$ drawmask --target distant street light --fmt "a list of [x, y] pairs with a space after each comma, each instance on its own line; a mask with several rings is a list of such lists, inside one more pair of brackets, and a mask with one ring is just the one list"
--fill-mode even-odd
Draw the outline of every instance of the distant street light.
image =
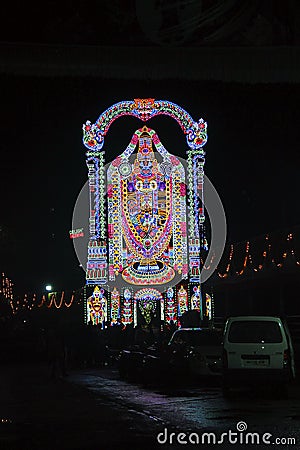
[[45, 289], [47, 289], [45, 290], [49, 292], [52, 291], [52, 286], [50, 285], [46, 285]]

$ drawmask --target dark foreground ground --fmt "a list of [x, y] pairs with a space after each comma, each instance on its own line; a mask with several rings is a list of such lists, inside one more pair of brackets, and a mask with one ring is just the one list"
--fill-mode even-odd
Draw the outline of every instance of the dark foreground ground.
[[12, 365], [8, 367], [1, 367], [0, 384], [0, 450], [45, 450], [49, 449], [62, 450], [93, 450], [123, 448], [152, 448], [155, 443], [154, 424], [140, 417], [121, 405], [114, 405], [108, 400], [95, 395], [91, 392], [69, 381], [69, 376], [64, 379], [51, 380], [46, 365], [38, 364], [28, 366]]
[[262, 391], [256, 396], [246, 392], [237, 393], [232, 400], [224, 399], [217, 383], [211, 386], [154, 386], [145, 388], [137, 383], [130, 383], [120, 380], [116, 368], [98, 369], [83, 369], [70, 372], [67, 377], [51, 380], [47, 364], [31, 364], [27, 366], [18, 364], [2, 366], [0, 373], [0, 450], [90, 450], [131, 449], [146, 450], [156, 448], [168, 449], [189, 448], [273, 448], [269, 445], [209, 444], [186, 445], [167, 442], [163, 445], [159, 445], [156, 440], [157, 435], [165, 429], [179, 433], [180, 431], [201, 433], [214, 431], [220, 437], [223, 431], [231, 430], [236, 431], [237, 423], [244, 422], [249, 431], [256, 431], [261, 435], [266, 432], [272, 433], [272, 437], [294, 437], [297, 441], [289, 446], [285, 441], [272, 446], [279, 449], [300, 448], [300, 387], [298, 382], [291, 387], [290, 398], [282, 399], [273, 398], [273, 394], [264, 393], [266, 386], [262, 386]]

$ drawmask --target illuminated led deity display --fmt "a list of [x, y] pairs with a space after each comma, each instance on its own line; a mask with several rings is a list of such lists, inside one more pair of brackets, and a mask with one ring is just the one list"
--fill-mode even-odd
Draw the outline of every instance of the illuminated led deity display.
[[[137, 144], [138, 150], [133, 164], [128, 163], [131, 152], [127, 150], [111, 163], [107, 173], [108, 193], [108, 227], [109, 249], [109, 278], [111, 282], [121, 273], [124, 281], [134, 285], [162, 285], [171, 281], [177, 272], [187, 278], [188, 274], [187, 253], [185, 177], [184, 168], [177, 158], [169, 154], [161, 144], [155, 132], [146, 126], [135, 132], [131, 141]], [[153, 145], [157, 144], [157, 157], [153, 150]], [[157, 161], [160, 155], [161, 162]]]
[[[201, 266], [201, 251], [208, 248], [203, 232], [204, 212], [203, 189], [205, 154], [203, 148], [207, 140], [207, 123], [202, 119], [195, 123], [187, 112], [173, 102], [150, 99], [137, 99], [117, 103], [103, 112], [93, 125], [89, 120], [83, 126], [83, 141], [86, 148], [90, 198], [89, 229], [90, 235], [88, 247], [86, 274], [87, 286], [95, 287], [93, 296], [89, 298], [89, 318], [94, 322], [96, 316], [99, 323], [105, 320], [112, 323], [121, 322], [125, 324], [143, 322], [148, 323], [155, 317], [159, 320], [177, 323], [179, 317], [189, 309], [202, 309], [200, 270]], [[156, 115], [166, 115], [176, 119], [185, 135], [188, 146], [185, 163], [166, 149], [154, 130], [144, 125], [134, 132], [129, 143], [123, 152], [111, 162], [105, 160], [104, 140], [113, 121], [124, 115], [131, 115], [145, 122]], [[97, 311], [93, 305], [98, 294], [97, 288], [111, 300]]]
[[96, 286], [92, 295], [87, 300], [87, 308], [88, 320], [92, 322], [95, 325], [101, 324], [107, 320], [107, 300], [104, 294], [104, 289], [100, 289]]

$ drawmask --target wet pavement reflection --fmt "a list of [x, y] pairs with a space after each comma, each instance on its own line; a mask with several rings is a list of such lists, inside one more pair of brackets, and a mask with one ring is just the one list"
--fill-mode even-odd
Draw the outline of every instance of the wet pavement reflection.
[[197, 431], [214, 431], [220, 433], [225, 432], [230, 429], [236, 431], [236, 425], [242, 421], [246, 423], [249, 431], [254, 431], [262, 433], [270, 433], [276, 437], [286, 436], [294, 437], [300, 448], [300, 386], [295, 384], [290, 387], [289, 398], [279, 399], [274, 396], [274, 392], [266, 386], [259, 387], [255, 390], [246, 389], [238, 389], [233, 392], [232, 398], [228, 399], [223, 397], [219, 383], [201, 383], [179, 386], [154, 386], [146, 388], [140, 385], [120, 380], [117, 371], [113, 370], [107, 371], [92, 371], [73, 373], [70, 381], [91, 390], [96, 396], [100, 395], [117, 404], [127, 405], [129, 411], [133, 411], [172, 429], [178, 429], [186, 432]]
[[[279, 444], [277, 448], [299, 448], [300, 440], [300, 386], [296, 384], [290, 387], [290, 398], [278, 399], [264, 386], [260, 391], [236, 390], [230, 399], [224, 398], [219, 383], [188, 383], [146, 386], [121, 380], [115, 368], [72, 370], [67, 377], [54, 380], [49, 379], [48, 367], [41, 365], [15, 366], [3, 368], [0, 373], [1, 398], [0, 407], [0, 449], [19, 450], [84, 450], [137, 449], [146, 450], [154, 448], [174, 449], [181, 448], [198, 448], [193, 443], [181, 444], [176, 441], [177, 433], [184, 433], [190, 436], [194, 434], [213, 433], [219, 437], [230, 430], [237, 432], [237, 426], [242, 427], [248, 432], [268, 433], [274, 438], [279, 437], [296, 439], [296, 445]], [[218, 448], [245, 448], [245, 444], [223, 442], [218, 444]], [[168, 437], [164, 443], [157, 443], [157, 435], [164, 441], [166, 436], [168, 432]], [[169, 441], [169, 433], [175, 433], [173, 441]]]

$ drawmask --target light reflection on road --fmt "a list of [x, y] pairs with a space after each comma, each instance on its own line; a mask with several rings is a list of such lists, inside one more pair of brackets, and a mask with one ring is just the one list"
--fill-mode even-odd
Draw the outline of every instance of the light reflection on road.
[[128, 411], [145, 416], [152, 421], [170, 426], [174, 429], [183, 429], [187, 432], [198, 430], [214, 430], [220, 432], [235, 428], [238, 421], [246, 421], [250, 430], [263, 433], [268, 432], [276, 436], [295, 436], [300, 443], [300, 386], [292, 386], [289, 399], [275, 399], [271, 392], [254, 393], [250, 391], [237, 391], [231, 400], [223, 398], [220, 386], [191, 386], [174, 389], [161, 387], [146, 388], [120, 380], [115, 370], [87, 370], [73, 373], [70, 377], [70, 381], [85, 387], [94, 392], [97, 397], [105, 398], [116, 405], [128, 406]]

